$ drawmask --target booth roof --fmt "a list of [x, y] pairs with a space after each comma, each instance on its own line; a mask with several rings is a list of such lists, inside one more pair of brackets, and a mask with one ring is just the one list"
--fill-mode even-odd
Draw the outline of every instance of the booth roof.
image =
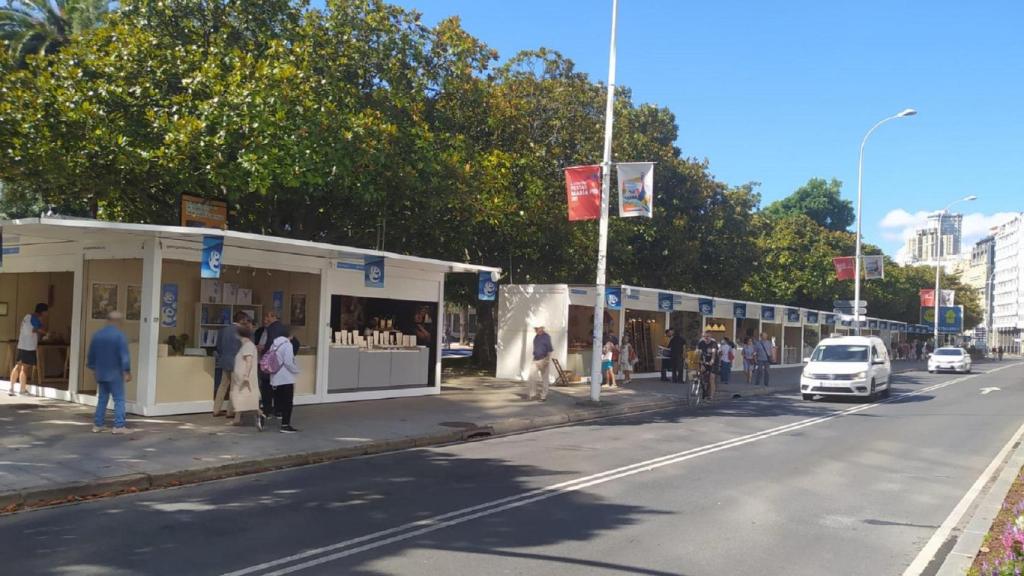
[[405, 262], [411, 267], [449, 272], [501, 272], [500, 268], [433, 259], [388, 252], [227, 230], [188, 227], [125, 223], [73, 218], [43, 216], [38, 218], [19, 219], [0, 222], [5, 229], [28, 237], [67, 242], [95, 239], [102, 242], [102, 236], [132, 236], [142, 238], [155, 238], [195, 243], [200, 250], [203, 236], [223, 236], [225, 246], [261, 250], [267, 250], [298, 255], [336, 259], [376, 256]]

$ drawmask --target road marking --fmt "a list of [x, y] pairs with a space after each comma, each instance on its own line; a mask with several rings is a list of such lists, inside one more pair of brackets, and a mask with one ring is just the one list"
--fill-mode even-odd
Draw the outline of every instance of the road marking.
[[[949, 536], [985, 486], [995, 474], [1012, 449], [1024, 434], [1024, 423], [1004, 446], [967, 492], [932, 536], [907, 569], [903, 572], [903, 576], [920, 576], [927, 568]], [[993, 373], [1003, 368], [992, 370]]]
[[570, 480], [413, 522], [262, 563], [228, 573], [223, 576], [244, 576], [261, 573], [265, 576], [282, 576], [460, 524], [528, 505], [532, 503], [616, 480], [776, 436], [890, 403], [940, 389], [979, 376], [971, 374], [908, 392], [897, 394], [887, 399], [846, 409], [749, 434]]
[[992, 392], [994, 391], [998, 391], [1002, 390], [998, 387], [984, 387], [980, 389], [980, 393], [983, 395], [987, 395]]

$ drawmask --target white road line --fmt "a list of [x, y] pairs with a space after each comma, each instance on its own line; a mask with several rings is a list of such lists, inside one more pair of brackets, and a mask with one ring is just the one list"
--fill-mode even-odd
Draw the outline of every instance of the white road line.
[[[881, 401], [857, 406], [765, 430], [570, 480], [440, 515], [302, 552], [228, 573], [223, 576], [245, 576], [261, 572], [266, 576], [281, 576], [446, 528], [527, 505], [534, 502], [608, 482], [779, 435], [869, 409], [887, 403], [933, 391], [976, 377], [976, 373], [900, 394]], [[271, 572], [265, 571], [284, 566]]]
[[[953, 530], [959, 523], [972, 504], [978, 497], [985, 486], [996, 473], [1015, 445], [1024, 435], [1024, 424], [1019, 428], [990, 463], [932, 536], [907, 569], [903, 572], [903, 576], [920, 576], [925, 571]], [[1006, 366], [990, 370], [990, 374], [1011, 366]]]

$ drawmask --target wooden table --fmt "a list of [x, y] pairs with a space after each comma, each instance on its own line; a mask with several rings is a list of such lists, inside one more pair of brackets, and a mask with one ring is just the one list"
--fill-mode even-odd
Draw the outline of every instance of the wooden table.
[[[56, 384], [60, 384], [67, 385], [69, 380], [70, 357], [68, 344], [58, 344], [40, 343], [37, 350], [39, 385]], [[47, 369], [48, 364], [52, 368], [60, 365], [60, 371], [51, 371]], [[60, 359], [54, 357], [62, 354]]]

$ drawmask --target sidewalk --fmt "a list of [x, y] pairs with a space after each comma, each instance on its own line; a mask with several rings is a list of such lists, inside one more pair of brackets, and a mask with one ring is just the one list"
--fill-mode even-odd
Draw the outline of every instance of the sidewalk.
[[[4, 434], [0, 444], [0, 511], [101, 495], [204, 481], [218, 478], [420, 446], [434, 445], [593, 419], [685, 405], [685, 387], [653, 380], [638, 380], [630, 387], [603, 391], [600, 405], [590, 404], [588, 386], [553, 387], [546, 403], [524, 401], [524, 385], [490, 378], [457, 378], [446, 381], [440, 396], [369, 401], [297, 407], [292, 421], [302, 432], [286, 436], [272, 427], [261, 433], [250, 427], [232, 427], [225, 418], [214, 418], [208, 414], [156, 418], [128, 417], [133, 435], [90, 434], [92, 411], [90, 407], [30, 397], [0, 397], [0, 422]], [[742, 373], [733, 374], [733, 384], [718, 391], [719, 399], [796, 390], [800, 368], [773, 369], [770, 389], [745, 385]]]

